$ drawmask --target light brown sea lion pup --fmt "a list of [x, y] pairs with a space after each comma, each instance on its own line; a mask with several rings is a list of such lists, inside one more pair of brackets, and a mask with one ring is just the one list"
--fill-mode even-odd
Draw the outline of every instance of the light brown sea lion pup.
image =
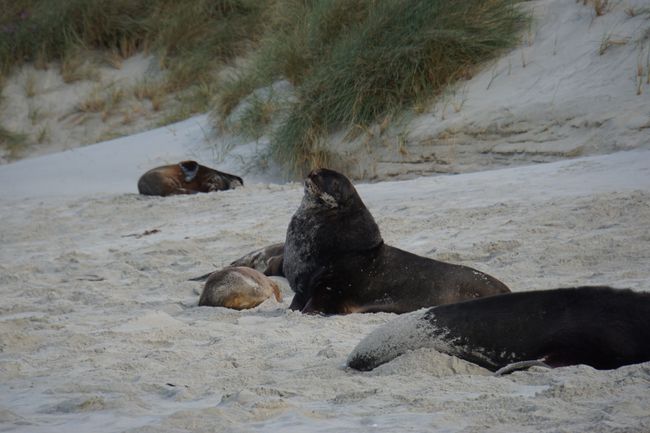
[[278, 302], [283, 301], [278, 285], [269, 278], [255, 269], [244, 267], [228, 267], [212, 273], [207, 280], [199, 301], [199, 306], [218, 306], [240, 310], [254, 308], [273, 295]]
[[145, 195], [164, 196], [182, 194], [192, 194], [200, 192], [208, 192], [232, 189], [243, 185], [243, 181], [240, 177], [213, 169], [199, 164], [195, 161], [188, 160], [172, 165], [157, 167], [148, 171], [139, 178], [138, 185], [139, 193]]

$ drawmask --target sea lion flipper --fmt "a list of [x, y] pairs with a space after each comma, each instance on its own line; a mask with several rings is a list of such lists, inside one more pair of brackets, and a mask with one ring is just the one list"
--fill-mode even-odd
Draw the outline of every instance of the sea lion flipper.
[[304, 307], [306, 303], [306, 301], [304, 300], [302, 295], [298, 293], [295, 293], [293, 298], [290, 304], [289, 309], [295, 311], [301, 311]]
[[314, 314], [318, 312], [314, 309], [313, 302], [313, 298], [310, 298], [306, 303], [301, 310], [301, 313], [306, 314]]
[[502, 376], [513, 372], [519, 370], [524, 370], [534, 366], [537, 366], [552, 369], [553, 367], [545, 362], [545, 358], [535, 360], [531, 360], [515, 362], [507, 365], [497, 370], [493, 375], [496, 376]]
[[272, 284], [272, 288], [274, 296], [277, 302], [282, 302], [283, 300], [282, 294], [277, 284], [275, 282]]
[[189, 278], [188, 281], [194, 281], [201, 282], [207, 280], [208, 278], [214, 271], [210, 271], [212, 272], [209, 272], [200, 276]]

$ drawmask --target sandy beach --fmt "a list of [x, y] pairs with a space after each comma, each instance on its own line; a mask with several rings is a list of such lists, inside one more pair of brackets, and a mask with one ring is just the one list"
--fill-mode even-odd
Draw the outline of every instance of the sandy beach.
[[[304, 315], [287, 310], [293, 294], [281, 277], [285, 302], [266, 301], [255, 309], [243, 311], [197, 306], [201, 285], [187, 280], [228, 262], [258, 247], [282, 240], [289, 220], [302, 196], [302, 185], [253, 183], [241, 189], [194, 196], [155, 198], [124, 192], [64, 197], [2, 198], [0, 288], [4, 300], [1, 312], [0, 416], [3, 431], [32, 432], [66, 431], [129, 432], [370, 431], [628, 431], [641, 432], [650, 430], [650, 367], [648, 363], [602, 372], [583, 365], [549, 370], [536, 368], [497, 378], [475, 365], [429, 350], [414, 351], [367, 374], [343, 368], [348, 352], [371, 330], [396, 316], [388, 313], [325, 317]], [[429, 257], [469, 265], [496, 276], [517, 292], [592, 283], [650, 291], [650, 151], [634, 151], [554, 163], [453, 176], [357, 185], [360, 194], [375, 217], [388, 243]]]

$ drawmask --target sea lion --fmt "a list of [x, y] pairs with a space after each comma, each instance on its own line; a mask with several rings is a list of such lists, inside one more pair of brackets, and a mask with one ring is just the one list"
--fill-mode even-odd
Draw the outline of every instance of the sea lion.
[[409, 350], [429, 348], [470, 361], [490, 370], [508, 372], [520, 366], [542, 363], [551, 367], [585, 364], [598, 369], [609, 369], [650, 360], [650, 293], [640, 293], [625, 289], [613, 289], [609, 287], [580, 287], [506, 294], [447, 305], [443, 305], [401, 316], [373, 331], [360, 342], [348, 357], [347, 364], [351, 368], [367, 371], [393, 359]]
[[426, 307], [508, 292], [508, 288], [495, 278], [471, 268], [442, 262], [416, 255], [384, 244], [379, 228], [350, 181], [343, 175], [333, 170], [318, 169], [311, 172], [306, 179], [303, 200], [288, 225], [283, 258], [283, 272], [295, 294], [290, 308], [308, 313], [339, 314], [381, 311], [403, 313]]
[[180, 194], [192, 194], [200, 192], [209, 192], [221, 190], [233, 189], [243, 185], [243, 181], [240, 177], [213, 169], [188, 160], [177, 164], [158, 167], [150, 170], [141, 176], [138, 182], [138, 189], [140, 194], [147, 195], [164, 196]]
[[[262, 273], [267, 276], [284, 276], [282, 270], [282, 266], [284, 243], [276, 243], [249, 253], [230, 263], [230, 266], [246, 267], [254, 269]], [[188, 281], [204, 281], [214, 272], [209, 272], [199, 276], [191, 278]]]
[[206, 282], [199, 301], [199, 306], [218, 306], [240, 310], [254, 308], [273, 295], [279, 303], [283, 300], [278, 285], [270, 279], [255, 269], [244, 267], [227, 267], [210, 275]]
[[231, 263], [230, 266], [243, 266], [255, 269], [263, 273], [268, 276], [284, 276], [282, 269], [283, 263], [284, 243], [276, 243], [254, 251], [245, 255]]

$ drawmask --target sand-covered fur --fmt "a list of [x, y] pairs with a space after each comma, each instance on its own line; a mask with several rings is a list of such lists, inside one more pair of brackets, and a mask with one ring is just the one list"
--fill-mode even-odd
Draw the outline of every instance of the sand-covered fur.
[[254, 269], [246, 267], [228, 267], [213, 273], [208, 277], [199, 301], [199, 306], [218, 306], [240, 310], [253, 308], [273, 296], [277, 302], [282, 302], [282, 296], [278, 285], [263, 274]]

